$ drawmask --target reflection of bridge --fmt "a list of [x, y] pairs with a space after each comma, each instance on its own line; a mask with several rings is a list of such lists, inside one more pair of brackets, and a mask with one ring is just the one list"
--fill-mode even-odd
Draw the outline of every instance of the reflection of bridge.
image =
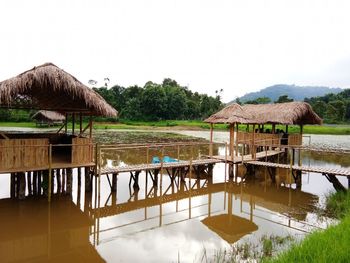
[[[318, 200], [317, 196], [295, 189], [283, 187], [277, 188], [274, 186], [268, 186], [264, 187], [256, 184], [250, 185], [236, 184], [232, 182], [226, 183], [217, 183], [213, 184], [210, 180], [201, 180], [197, 179], [191, 187], [187, 187], [186, 183], [179, 180], [168, 187], [161, 196], [156, 196], [155, 189], [153, 186], [144, 199], [135, 198], [135, 195], [138, 195], [138, 191], [134, 192], [133, 195], [135, 200], [119, 204], [115, 204], [94, 209], [91, 212], [98, 214], [101, 218], [115, 215], [143, 208], [155, 206], [198, 196], [209, 195], [221, 192], [232, 193], [235, 195], [239, 196], [244, 200], [249, 200], [247, 197], [253, 196], [255, 205], [267, 208], [279, 213], [285, 213], [293, 215], [292, 211], [297, 209], [304, 208], [305, 216], [307, 211], [313, 211], [315, 208], [314, 204]], [[116, 191], [109, 196], [116, 195]], [[116, 200], [117, 196], [115, 196], [111, 199]], [[169, 190], [173, 192], [169, 193], [168, 194]]]

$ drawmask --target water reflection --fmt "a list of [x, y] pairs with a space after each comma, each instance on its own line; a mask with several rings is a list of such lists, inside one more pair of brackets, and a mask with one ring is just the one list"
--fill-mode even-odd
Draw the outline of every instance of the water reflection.
[[[303, 174], [302, 189], [297, 189], [287, 181], [287, 171], [277, 171], [277, 180], [274, 184], [265, 170], [256, 170], [251, 180], [244, 176], [247, 170], [239, 166], [236, 179], [229, 177], [224, 164], [216, 164], [212, 176], [205, 175], [171, 179], [166, 173], [162, 177], [162, 185], [155, 186], [149, 176], [142, 172], [139, 181], [140, 189], [129, 187], [129, 173], [122, 173], [118, 175], [116, 191], [112, 192], [106, 177], [101, 178], [101, 185], [99, 193], [94, 180], [92, 194], [84, 191], [84, 177], [79, 189], [76, 178], [78, 172], [74, 170], [73, 195], [55, 195], [50, 206], [44, 196], [28, 197], [23, 201], [14, 200], [7, 198], [0, 200], [0, 248], [1, 262], [77, 262], [81, 261], [92, 262], [167, 262], [176, 261], [180, 255], [180, 262], [192, 262], [205, 246], [208, 252], [225, 248], [229, 248], [230, 244], [243, 241], [258, 242], [260, 237], [267, 234], [290, 234], [301, 235], [323, 225], [318, 223], [314, 211], [319, 204], [321, 195], [333, 188], [320, 174]], [[141, 163], [155, 155], [159, 155], [160, 149], [151, 150], [140, 149], [131, 151], [115, 151], [103, 153], [103, 163], [107, 166]], [[347, 165], [347, 160], [325, 156], [320, 157], [310, 154], [303, 153], [303, 165], [316, 162], [320, 165]], [[180, 148], [180, 159], [208, 154], [208, 146]], [[1, 179], [1, 196], [9, 196], [8, 189], [9, 181], [4, 175]], [[177, 149], [165, 150], [165, 154], [177, 158]], [[214, 148], [214, 154], [222, 154], [223, 148]]]

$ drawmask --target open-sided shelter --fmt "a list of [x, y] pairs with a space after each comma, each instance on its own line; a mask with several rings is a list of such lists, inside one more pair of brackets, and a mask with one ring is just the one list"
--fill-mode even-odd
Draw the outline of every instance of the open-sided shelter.
[[[286, 102], [288, 103], [265, 104], [248, 104], [241, 106], [235, 103], [228, 106], [204, 120], [212, 125], [216, 123], [229, 123], [230, 127], [234, 127], [233, 124], [247, 124], [247, 132], [239, 132], [237, 127], [237, 133], [236, 144], [241, 143], [251, 145], [257, 140], [262, 141], [269, 142], [269, 144], [278, 144], [281, 135], [276, 133], [275, 126], [279, 124], [282, 125], [286, 125], [285, 132], [283, 132], [286, 136], [284, 143], [291, 145], [301, 145], [302, 141], [303, 125], [310, 124], [322, 125], [322, 119], [314, 112], [309, 104], [305, 102]], [[288, 125], [300, 125], [300, 134], [288, 134]], [[264, 129], [264, 124], [272, 124], [272, 130], [267, 133]], [[234, 139], [230, 139], [230, 148], [232, 153], [233, 152]], [[249, 125], [253, 126], [252, 132], [249, 132]], [[230, 133], [234, 134], [233, 128], [231, 128]]]
[[[8, 172], [42, 170], [48, 169], [50, 158], [52, 158], [51, 165], [61, 167], [65, 165], [73, 167], [92, 165], [92, 116], [117, 116], [117, 111], [112, 107], [98, 94], [88, 87], [83, 84], [73, 76], [51, 63], [46, 63], [24, 72], [12, 78], [0, 82], [0, 108], [15, 109], [31, 109], [55, 111], [65, 115], [65, 122], [57, 132], [49, 134], [0, 133], [0, 172]], [[72, 129], [70, 134], [68, 130], [68, 119], [72, 120]], [[83, 128], [83, 117], [88, 117], [88, 124]], [[57, 145], [57, 147], [52, 147], [52, 157], [49, 153], [49, 145]], [[79, 130], [75, 129], [77, 119], [79, 118]], [[87, 139], [82, 135], [89, 130], [89, 135]]]

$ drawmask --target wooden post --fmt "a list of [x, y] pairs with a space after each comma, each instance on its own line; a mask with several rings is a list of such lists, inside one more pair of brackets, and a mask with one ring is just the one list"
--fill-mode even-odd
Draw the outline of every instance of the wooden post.
[[85, 192], [91, 192], [92, 188], [91, 185], [92, 187], [91, 180], [92, 180], [90, 172], [90, 167], [85, 167], [84, 173], [85, 181]]
[[213, 130], [214, 126], [213, 128], [213, 123], [210, 123], [210, 145], [209, 150], [209, 154], [212, 158], [213, 152]]
[[93, 124], [92, 119], [92, 115], [90, 115], [89, 120], [89, 138], [92, 138], [92, 130]]
[[117, 186], [117, 175], [118, 174], [114, 173], [112, 175], [112, 192], [116, 192]]
[[72, 168], [68, 168], [66, 169], [67, 173], [67, 177], [66, 182], [67, 186], [66, 187], [66, 191], [68, 194], [72, 194]]
[[28, 171], [30, 172], [27, 172], [27, 180], [28, 194], [31, 195], [33, 194], [32, 189], [32, 180], [31, 176], [32, 172]]
[[52, 178], [52, 144], [49, 144], [49, 161], [48, 178], [48, 202], [51, 202], [51, 192], [52, 188], [51, 190]]
[[288, 125], [286, 125], [286, 132], [288, 135]]
[[72, 113], [72, 133], [74, 136], [75, 132], [75, 113]]
[[68, 124], [68, 115], [66, 112], [65, 117], [65, 134], [67, 134]]
[[22, 200], [23, 199], [25, 198], [25, 191], [26, 187], [25, 174], [24, 172], [18, 172], [17, 175], [17, 180], [19, 180], [19, 191], [18, 198]]
[[10, 197], [13, 198], [15, 197], [16, 189], [16, 177], [15, 173], [11, 173], [10, 188]]
[[252, 138], [252, 147], [251, 151], [252, 159], [256, 160], [255, 159], [256, 155], [255, 154], [255, 149], [256, 151], [255, 144], [255, 124], [253, 124], [253, 129], [252, 133], [253, 131]]
[[234, 124], [230, 124], [230, 136], [229, 151], [230, 156], [231, 160], [232, 161], [233, 161], [234, 153]]
[[67, 173], [66, 169], [62, 169], [62, 192], [64, 193], [66, 190], [66, 180], [67, 182], [66, 177]]
[[35, 171], [33, 173], [33, 181], [32, 179], [33, 185], [33, 194], [36, 195], [38, 194], [38, 186], [37, 188], [38, 184], [37, 182], [38, 180], [38, 173], [39, 172]]
[[82, 114], [80, 111], [79, 116], [80, 129], [80, 133], [78, 134], [82, 134], [83, 127], [82, 126], [83, 121], [82, 120]]
[[236, 156], [238, 156], [239, 149], [238, 140], [239, 125], [240, 124], [236, 123]]
[[56, 169], [56, 173], [57, 189], [57, 193], [61, 193], [61, 169]]

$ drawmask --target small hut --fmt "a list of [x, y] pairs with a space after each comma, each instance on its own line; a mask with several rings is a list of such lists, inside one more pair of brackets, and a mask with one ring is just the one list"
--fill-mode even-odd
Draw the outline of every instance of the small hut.
[[46, 126], [61, 125], [63, 124], [65, 120], [65, 116], [59, 113], [54, 111], [41, 110], [37, 112], [32, 116], [32, 119], [36, 121], [36, 126]]
[[[117, 116], [117, 111], [112, 107], [97, 93], [83, 84], [73, 76], [51, 63], [46, 63], [24, 72], [12, 78], [0, 82], [0, 108], [15, 109], [33, 109], [59, 112], [65, 116], [65, 121], [61, 127], [54, 133], [46, 134], [5, 133], [0, 131], [0, 173], [33, 171], [51, 168], [74, 167], [84, 167], [93, 166], [92, 123], [92, 116]], [[71, 131], [68, 131], [68, 116], [72, 120]], [[87, 124], [83, 124], [83, 118], [88, 122]], [[75, 127], [77, 122], [80, 124], [78, 129]], [[84, 132], [88, 132], [88, 137], [84, 136]], [[52, 145], [52, 153], [50, 149]]]
[[[234, 145], [234, 123], [236, 123], [237, 131], [236, 144], [241, 143], [245, 145], [254, 145], [255, 140], [268, 142], [272, 145], [277, 143], [280, 139], [280, 135], [276, 133], [275, 126], [279, 124], [282, 125], [286, 125], [285, 132], [285, 144], [292, 145], [301, 145], [302, 143], [303, 125], [310, 124], [322, 125], [322, 119], [314, 112], [309, 104], [305, 102], [286, 102], [288, 103], [264, 104], [247, 104], [243, 106], [234, 103], [226, 107], [222, 110], [214, 114], [204, 121], [211, 124], [211, 128], [216, 123], [230, 123], [230, 153], [233, 153]], [[300, 125], [300, 134], [288, 134], [288, 125]], [[243, 124], [247, 124], [247, 132], [238, 132], [238, 123]], [[268, 133], [264, 133], [264, 124], [272, 124], [272, 131]], [[249, 132], [249, 125], [253, 126], [252, 132]], [[252, 150], [252, 156], [255, 152], [255, 146]], [[212, 140], [212, 128], [211, 130], [211, 142]]]

